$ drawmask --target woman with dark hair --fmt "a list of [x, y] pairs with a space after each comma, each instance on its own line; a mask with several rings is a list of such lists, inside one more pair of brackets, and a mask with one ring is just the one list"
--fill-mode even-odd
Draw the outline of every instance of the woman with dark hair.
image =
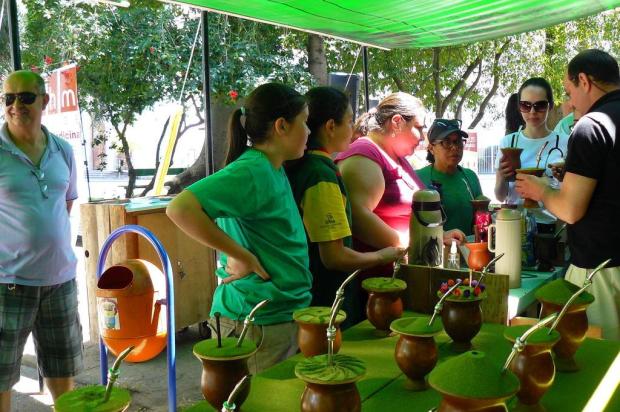
[[[377, 251], [362, 253], [352, 250], [351, 227], [351, 207], [345, 187], [339, 172], [331, 157], [332, 154], [346, 150], [349, 146], [352, 135], [352, 122], [353, 112], [346, 94], [339, 90], [331, 87], [319, 87], [311, 89], [306, 95], [309, 109], [308, 125], [310, 132], [307, 151], [301, 162], [294, 162], [287, 171], [295, 199], [302, 217], [309, 241], [310, 269], [313, 275], [313, 294], [312, 305], [321, 306], [331, 306], [338, 288], [349, 272], [358, 269], [364, 269], [392, 262], [404, 254], [404, 249], [393, 247], [387, 247]], [[360, 316], [363, 312], [358, 297], [358, 282], [345, 289], [344, 308], [348, 316], [346, 325], [352, 325], [362, 320]]]
[[[518, 93], [518, 107], [526, 126], [521, 130], [508, 134], [501, 139], [499, 147], [515, 147], [523, 149], [520, 156], [521, 168], [529, 168], [538, 166], [536, 156], [545, 143], [546, 146], [542, 153], [541, 161], [539, 166], [545, 168], [552, 163], [560, 161], [567, 153], [568, 136], [562, 133], [552, 131], [547, 126], [547, 119], [550, 109], [554, 107], [553, 93], [550, 85], [544, 78], [534, 77], [525, 81], [520, 87]], [[515, 192], [513, 178], [515, 174], [508, 159], [502, 155], [497, 161], [496, 166], [497, 170], [496, 175], [495, 195], [499, 201], [512, 204], [522, 203], [522, 198]], [[552, 171], [548, 169], [548, 173], [550, 176]]]
[[[425, 186], [405, 157], [413, 154], [415, 148], [424, 136], [426, 110], [419, 99], [407, 93], [398, 92], [388, 95], [374, 108], [369, 111], [367, 128], [368, 134], [352, 143], [348, 149], [337, 156], [336, 161], [342, 174], [352, 206], [353, 234], [356, 250], [365, 251], [377, 250], [390, 246], [398, 246], [407, 247], [409, 242], [409, 224], [413, 193]], [[444, 242], [450, 243], [452, 236], [461, 242], [464, 238], [463, 234], [457, 231], [445, 233]], [[383, 272], [390, 271], [386, 267]]]
[[211, 315], [221, 314], [222, 336], [239, 335], [243, 326], [243, 321], [253, 307], [262, 300], [269, 299], [269, 303], [256, 313], [254, 323], [246, 336], [261, 345], [249, 363], [251, 373], [255, 373], [297, 353], [296, 326], [292, 318], [293, 311], [310, 305], [312, 276], [309, 270], [306, 236], [285, 171], [282, 166], [285, 161], [299, 158], [303, 155], [308, 135], [307, 121], [308, 109], [304, 97], [286, 85], [269, 83], [260, 86], [249, 95], [243, 107], [234, 111], [230, 119], [228, 131], [229, 149], [225, 168], [189, 186], [172, 200], [167, 209], [167, 215], [182, 230], [200, 242], [220, 252], [220, 267], [215, 271], [221, 282], [214, 294]]
[[461, 121], [454, 119], [435, 119], [428, 132], [428, 140], [427, 159], [430, 165], [416, 171], [426, 186], [437, 188], [441, 195], [441, 202], [447, 216], [444, 226], [445, 230], [457, 229], [468, 235], [473, 235], [473, 220], [474, 212], [471, 200], [478, 198], [482, 195], [481, 185], [477, 176], [473, 170], [461, 167], [459, 164], [463, 157], [465, 141], [468, 137], [467, 133], [461, 129]]

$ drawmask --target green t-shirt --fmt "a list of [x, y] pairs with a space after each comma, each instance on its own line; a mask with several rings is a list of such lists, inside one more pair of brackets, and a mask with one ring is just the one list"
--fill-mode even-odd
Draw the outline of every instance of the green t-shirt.
[[447, 220], [444, 226], [444, 230], [460, 229], [467, 235], [473, 235], [473, 208], [470, 201], [471, 197], [467, 189], [468, 184], [475, 197], [482, 195], [482, 192], [478, 176], [470, 169], [460, 167], [453, 175], [446, 174], [434, 169], [432, 165], [429, 165], [416, 171], [421, 180], [430, 188], [432, 181], [438, 181], [441, 185], [441, 201], [447, 216]]
[[[336, 291], [349, 273], [336, 270], [331, 270], [325, 267], [321, 260], [318, 243], [341, 239], [345, 247], [352, 248], [351, 225], [351, 206], [348, 200], [344, 184], [337, 168], [327, 152], [320, 150], [308, 150], [304, 157], [299, 161], [293, 163], [287, 172], [295, 200], [298, 206], [308, 236], [310, 263], [310, 269], [313, 276], [312, 297], [312, 306], [331, 306], [334, 300]], [[359, 282], [354, 279], [353, 283], [346, 287], [343, 308], [348, 316], [343, 328], [353, 325], [363, 320], [361, 304], [359, 297], [360, 291]]]
[[[211, 313], [219, 312], [224, 316], [234, 319], [243, 319], [257, 303], [264, 299], [270, 299], [269, 303], [256, 313], [255, 322], [260, 325], [266, 325], [291, 321], [293, 312], [310, 304], [312, 278], [309, 268], [307, 243], [303, 225], [294, 200], [289, 183], [283, 168], [276, 170], [262, 152], [249, 148], [235, 161], [216, 173], [197, 182], [186, 189], [194, 194], [209, 217], [216, 220], [217, 225], [235, 241], [255, 254], [271, 277], [270, 281], [264, 281], [258, 275], [253, 274], [228, 284], [220, 284], [215, 291]], [[216, 275], [222, 279], [228, 276], [224, 269], [228, 258], [223, 252], [220, 256], [221, 267], [216, 270]]]

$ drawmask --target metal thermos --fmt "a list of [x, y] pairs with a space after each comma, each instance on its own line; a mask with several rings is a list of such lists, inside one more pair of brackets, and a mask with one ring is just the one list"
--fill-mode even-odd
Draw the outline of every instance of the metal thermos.
[[502, 208], [497, 213], [496, 222], [489, 226], [489, 235], [488, 250], [498, 255], [504, 253], [504, 257], [495, 263], [495, 273], [509, 275], [509, 288], [519, 288], [521, 285], [521, 254], [522, 250], [521, 243], [522, 238], [521, 233], [522, 226], [521, 221], [521, 211], [514, 209], [508, 209]]
[[437, 191], [429, 189], [423, 189], [413, 193], [412, 212], [410, 220], [409, 264], [424, 265], [432, 267], [443, 267], [443, 225], [446, 220], [446, 215], [442, 207], [440, 199], [440, 195]]

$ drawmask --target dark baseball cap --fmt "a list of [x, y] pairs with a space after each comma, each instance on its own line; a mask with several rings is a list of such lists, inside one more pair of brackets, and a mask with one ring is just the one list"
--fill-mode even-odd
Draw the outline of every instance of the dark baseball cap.
[[459, 135], [463, 138], [468, 138], [468, 135], [465, 131], [461, 130], [461, 126], [462, 122], [458, 119], [435, 119], [432, 124], [427, 134], [429, 142], [430, 143], [444, 139], [453, 133], [457, 133]]

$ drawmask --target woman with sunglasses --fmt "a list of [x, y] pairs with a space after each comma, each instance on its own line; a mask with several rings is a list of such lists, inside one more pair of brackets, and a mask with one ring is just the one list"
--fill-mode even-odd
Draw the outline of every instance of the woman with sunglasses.
[[473, 207], [471, 201], [482, 195], [481, 185], [478, 178], [473, 170], [461, 167], [459, 164], [463, 157], [464, 144], [468, 134], [461, 129], [461, 120], [436, 119], [429, 129], [428, 136], [429, 145], [427, 149], [427, 159], [431, 164], [417, 171], [418, 175], [427, 186], [436, 188], [441, 193], [441, 202], [447, 215], [447, 219], [444, 225], [444, 230], [458, 229], [468, 235], [473, 235]]
[[[409, 242], [409, 224], [413, 194], [425, 186], [405, 157], [412, 155], [420, 140], [424, 138], [426, 111], [420, 99], [408, 94], [399, 92], [388, 95], [373, 109], [369, 112], [367, 127], [367, 135], [356, 140], [348, 149], [337, 156], [336, 160], [348, 193], [352, 209], [354, 248], [359, 251], [372, 251], [391, 246], [407, 247]], [[443, 242], [449, 244], [453, 237], [460, 241], [464, 240], [461, 232], [446, 232]], [[390, 266], [380, 269], [373, 269], [374, 273], [391, 273]]]
[[[524, 128], [503, 137], [500, 142], [499, 147], [515, 147], [523, 149], [520, 156], [521, 168], [537, 167], [536, 155], [546, 143], [539, 167], [545, 168], [550, 164], [560, 161], [566, 155], [568, 137], [565, 133], [551, 131], [547, 126], [547, 120], [550, 109], [554, 106], [553, 96], [551, 87], [547, 80], [539, 77], [527, 79], [518, 90], [519, 101], [518, 106], [525, 123]], [[514, 188], [514, 181], [515, 172], [507, 158], [503, 154], [496, 163], [496, 177], [495, 194], [498, 200], [510, 204], [522, 203], [522, 200]], [[547, 175], [552, 175], [550, 170]]]

